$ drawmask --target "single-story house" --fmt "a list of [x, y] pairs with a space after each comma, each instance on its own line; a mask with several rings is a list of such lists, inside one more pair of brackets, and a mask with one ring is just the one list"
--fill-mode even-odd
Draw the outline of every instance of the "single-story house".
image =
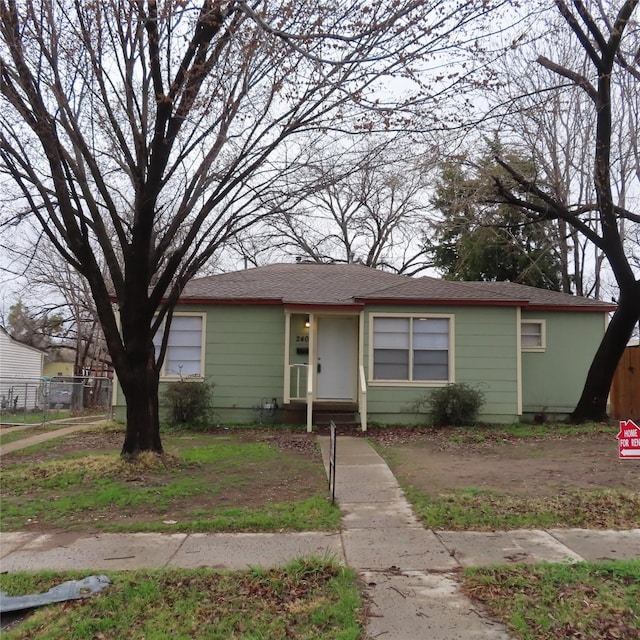
[[[306, 423], [309, 430], [320, 420], [322, 410], [350, 412], [365, 430], [367, 423], [425, 423], [411, 406], [433, 388], [463, 382], [481, 389], [486, 399], [480, 418], [489, 422], [511, 422], [541, 414], [557, 418], [570, 412], [579, 398], [589, 365], [606, 328], [608, 315], [615, 307], [608, 303], [506, 282], [452, 282], [429, 277], [408, 277], [357, 265], [302, 263], [272, 265], [195, 279], [185, 288], [174, 315], [161, 381], [189, 379], [213, 382], [215, 411], [220, 421], [239, 423], [256, 421], [258, 414], [275, 422]], [[122, 392], [116, 401], [122, 410]]]
[[43, 369], [46, 352], [25, 344], [13, 338], [4, 328], [0, 326], [0, 404], [3, 409], [14, 409], [38, 405], [38, 382], [43, 374]]

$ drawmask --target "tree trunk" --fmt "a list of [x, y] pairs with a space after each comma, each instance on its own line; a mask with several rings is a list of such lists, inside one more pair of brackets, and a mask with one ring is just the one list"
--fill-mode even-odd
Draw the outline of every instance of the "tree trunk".
[[559, 257], [561, 268], [561, 289], [563, 293], [572, 294], [571, 277], [569, 273], [569, 255], [567, 224], [565, 220], [559, 218], [558, 223], [558, 235]]
[[157, 453], [163, 453], [163, 449], [160, 436], [158, 391], [159, 385], [159, 375], [154, 360], [153, 344], [144, 358], [139, 358], [139, 362], [132, 362], [129, 374], [124, 378], [120, 378], [120, 382], [127, 404], [125, 440], [120, 454], [125, 457], [134, 457], [141, 452], [150, 451]]
[[612, 381], [619, 361], [636, 324], [640, 319], [640, 282], [636, 282], [634, 287], [629, 287], [620, 297], [617, 309], [614, 314], [591, 364], [580, 400], [573, 412], [568, 418], [568, 422], [577, 423], [608, 420], [607, 402]]

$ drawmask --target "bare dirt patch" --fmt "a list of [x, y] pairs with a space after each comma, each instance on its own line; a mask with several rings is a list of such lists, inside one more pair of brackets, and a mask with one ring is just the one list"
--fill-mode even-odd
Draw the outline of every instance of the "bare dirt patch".
[[496, 493], [535, 496], [548, 496], [571, 490], [616, 489], [638, 491], [640, 484], [640, 460], [619, 460], [616, 436], [618, 429], [612, 426], [610, 432], [583, 434], [578, 426], [571, 434], [534, 436], [521, 438], [495, 432], [486, 433], [420, 429], [371, 432], [370, 437], [387, 451], [386, 457], [392, 469], [410, 484], [433, 497], [448, 491], [466, 488], [486, 489]]

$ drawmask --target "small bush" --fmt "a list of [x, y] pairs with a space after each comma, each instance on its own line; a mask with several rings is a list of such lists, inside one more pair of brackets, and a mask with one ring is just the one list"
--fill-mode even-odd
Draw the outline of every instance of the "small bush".
[[427, 409], [431, 415], [433, 424], [439, 426], [457, 426], [474, 423], [484, 403], [484, 394], [479, 390], [463, 383], [456, 383], [432, 390], [429, 394], [422, 397], [414, 404], [417, 411]]
[[168, 409], [169, 422], [174, 426], [179, 426], [200, 429], [208, 427], [212, 419], [212, 400], [214, 383], [194, 382], [181, 380], [169, 384], [163, 394], [164, 403]]

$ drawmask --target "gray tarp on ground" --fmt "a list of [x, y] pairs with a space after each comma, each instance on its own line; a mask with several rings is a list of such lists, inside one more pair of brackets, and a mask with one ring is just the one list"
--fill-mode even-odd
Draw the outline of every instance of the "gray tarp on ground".
[[80, 580], [68, 581], [50, 589], [47, 593], [18, 596], [10, 596], [5, 592], [0, 592], [0, 613], [5, 613], [33, 608], [54, 603], [85, 598], [102, 591], [111, 583], [110, 579], [103, 575], [93, 575]]

